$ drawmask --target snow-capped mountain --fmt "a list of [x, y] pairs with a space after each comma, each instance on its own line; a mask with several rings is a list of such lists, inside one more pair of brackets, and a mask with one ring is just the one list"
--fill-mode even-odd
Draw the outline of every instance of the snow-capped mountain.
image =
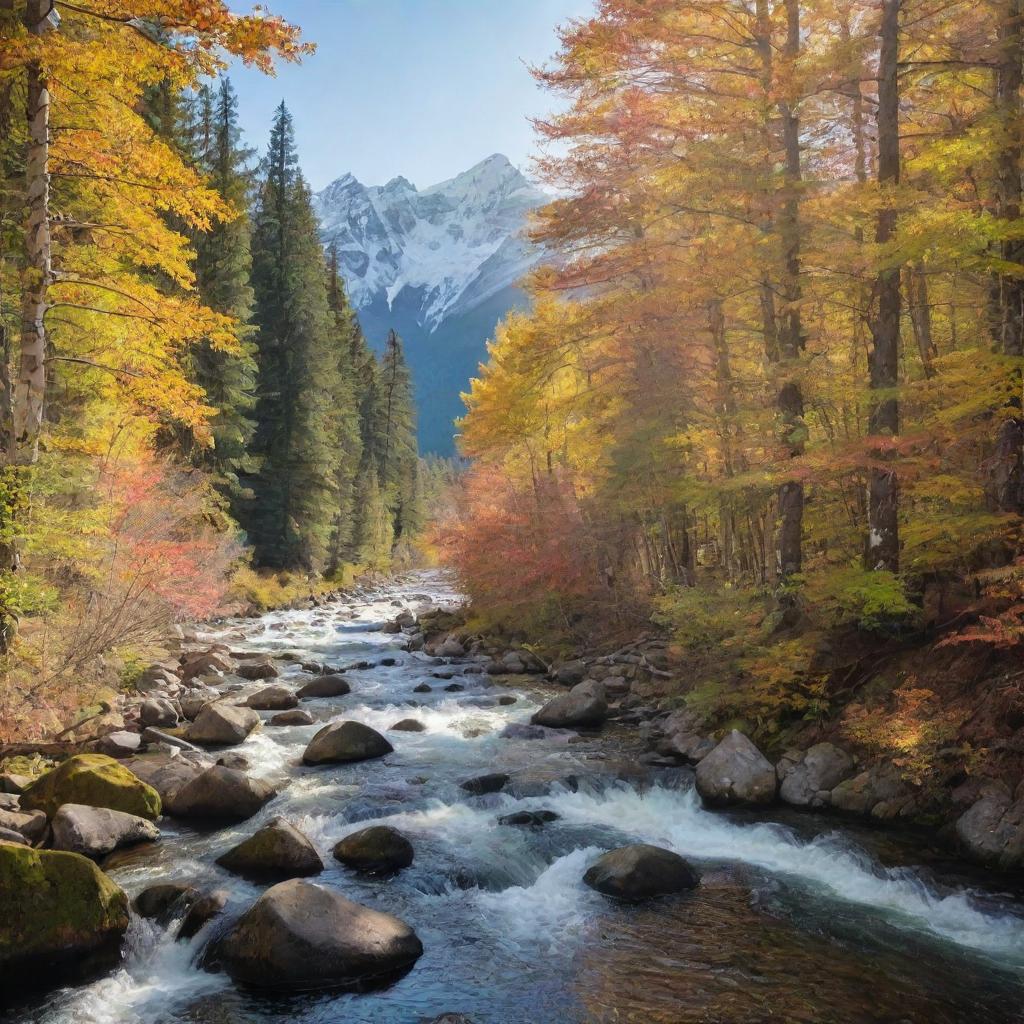
[[404, 177], [396, 177], [383, 186], [365, 186], [348, 173], [314, 196], [325, 244], [335, 244], [351, 299], [358, 310], [366, 308], [383, 298], [392, 309], [404, 290], [417, 293], [418, 324], [432, 332], [446, 319], [468, 311], [519, 280], [540, 256], [521, 236], [528, 212], [547, 202], [549, 197], [526, 179], [503, 155], [496, 154], [449, 180], [419, 191]]
[[347, 173], [313, 197], [325, 245], [335, 244], [348, 291], [369, 342], [379, 349], [391, 327], [403, 337], [417, 392], [421, 450], [447, 454], [453, 451], [453, 420], [464, 412], [460, 397], [485, 356], [485, 345], [496, 324], [511, 308], [524, 306], [526, 298], [516, 284], [543, 256], [522, 237], [528, 213], [551, 199], [497, 153], [448, 181], [420, 190], [400, 176], [381, 186], [366, 186]]

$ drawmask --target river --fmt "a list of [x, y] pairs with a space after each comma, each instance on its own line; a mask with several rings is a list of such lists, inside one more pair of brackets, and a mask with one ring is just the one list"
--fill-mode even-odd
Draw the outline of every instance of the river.
[[[46, 1024], [416, 1024], [447, 1012], [464, 1014], [476, 1024], [561, 1024], [615, 1021], [642, 1024], [908, 1022], [932, 1024], [1024, 1021], [1024, 911], [1018, 898], [982, 887], [985, 877], [927, 863], [917, 847], [814, 815], [793, 815], [783, 821], [702, 810], [686, 769], [643, 769], [627, 729], [611, 727], [602, 738], [550, 732], [540, 740], [501, 735], [508, 724], [526, 722], [544, 699], [541, 689], [462, 673], [466, 663], [440, 667], [425, 655], [401, 652], [402, 638], [380, 631], [400, 604], [415, 607], [423, 595], [440, 604], [455, 600], [443, 577], [430, 573], [383, 588], [357, 603], [269, 614], [202, 634], [252, 651], [288, 651], [331, 664], [371, 663], [372, 668], [350, 669], [351, 695], [302, 704], [320, 719], [312, 726], [261, 729], [237, 749], [250, 760], [252, 772], [282, 788], [257, 817], [232, 828], [204, 831], [164, 818], [161, 841], [117, 856], [106, 868], [131, 895], [159, 880], [186, 879], [231, 892], [230, 914], [247, 907], [262, 889], [215, 866], [215, 858], [275, 815], [284, 815], [311, 838], [327, 868], [315, 881], [407, 920], [418, 932], [426, 951], [408, 975], [381, 991], [272, 997], [240, 990], [225, 975], [203, 972], [195, 963], [208, 930], [191, 942], [174, 943], [168, 930], [134, 919], [122, 968], [90, 984], [54, 993], [14, 1018]], [[585, 887], [580, 878], [598, 852], [633, 840], [667, 846], [689, 859], [703, 876], [697, 891], [636, 907], [615, 904]], [[384, 731], [401, 718], [418, 717], [426, 732], [387, 732], [396, 751], [382, 760], [347, 766], [302, 767], [300, 753], [325, 721], [344, 716]], [[417, 855], [412, 867], [386, 880], [353, 875], [330, 856], [336, 840], [372, 821], [392, 824], [411, 837]], [[497, 770], [513, 776], [507, 792], [474, 798], [458, 787], [467, 778]], [[560, 818], [536, 831], [496, 823], [499, 814], [544, 807]], [[299, 665], [288, 665], [279, 683], [299, 676]], [[497, 705], [500, 694], [514, 694], [515, 704]]]

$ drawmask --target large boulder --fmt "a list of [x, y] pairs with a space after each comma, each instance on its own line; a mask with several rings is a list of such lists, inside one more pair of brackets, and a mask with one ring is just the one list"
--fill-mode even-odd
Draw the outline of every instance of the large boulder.
[[506, 773], [491, 773], [471, 778], [460, 783], [460, 788], [473, 795], [483, 795], [500, 792], [510, 780], [510, 776]]
[[422, 944], [410, 926], [397, 918], [350, 901], [336, 891], [294, 878], [271, 887], [241, 918], [216, 947], [214, 955], [233, 979], [256, 988], [289, 991], [305, 991], [352, 986], [396, 976], [414, 963], [423, 952]]
[[602, 725], [607, 715], [607, 705], [604, 699], [591, 693], [579, 692], [571, 692], [565, 695], [554, 698], [533, 715], [531, 720], [533, 724], [554, 728], [594, 727]]
[[957, 820], [955, 826], [957, 837], [968, 854], [975, 860], [1005, 868], [1018, 867], [1024, 862], [1024, 799], [1014, 801], [1005, 788], [992, 783], [981, 795]]
[[178, 722], [178, 710], [169, 699], [158, 697], [150, 697], [142, 702], [139, 708], [139, 719], [142, 725], [163, 728], [176, 726]]
[[777, 767], [777, 774], [781, 783], [779, 793], [782, 800], [795, 806], [810, 807], [823, 807], [831, 803], [831, 790], [854, 772], [854, 760], [850, 755], [832, 743], [824, 742], [814, 745], [794, 758], [784, 757]]
[[307, 711], [300, 709], [295, 709], [273, 715], [269, 720], [268, 725], [277, 727], [310, 725], [315, 722], [315, 718]]
[[380, 757], [392, 752], [393, 748], [386, 738], [371, 728], [361, 723], [352, 721], [343, 721], [330, 724], [319, 730], [307, 746], [303, 756], [304, 763], [311, 765], [354, 762]]
[[573, 686], [581, 682], [586, 678], [587, 666], [583, 660], [578, 659], [561, 663], [554, 670], [553, 674], [556, 681], [565, 686]]
[[699, 763], [696, 770], [696, 788], [706, 803], [715, 806], [735, 804], [744, 805], [763, 805], [772, 803], [776, 797], [777, 781], [775, 768], [749, 739], [737, 730], [733, 730], [708, 754]]
[[70, 803], [96, 807], [104, 807], [153, 820], [161, 814], [161, 800], [157, 791], [137, 777], [125, 764], [102, 754], [81, 754], [70, 758], [36, 780], [22, 795], [22, 808], [26, 810], [43, 810], [51, 819], [62, 804]]
[[246, 702], [246, 706], [255, 710], [284, 711], [297, 707], [298, 699], [295, 693], [286, 686], [277, 685], [264, 688], [250, 696]]
[[141, 734], [124, 730], [118, 730], [104, 735], [90, 744], [90, 751], [106, 755], [115, 759], [122, 759], [131, 757], [139, 752], [143, 742]]
[[193, 652], [185, 657], [182, 664], [181, 679], [186, 683], [193, 678], [208, 675], [228, 672], [232, 670], [234, 663], [226, 652], [218, 650], [209, 650], [201, 652]]
[[902, 778], [898, 767], [888, 762], [881, 762], [841, 782], [832, 790], [830, 799], [833, 807], [854, 814], [867, 815], [883, 821], [913, 815], [917, 808], [916, 794], [910, 785]]
[[258, 680], [276, 678], [280, 675], [280, 671], [270, 658], [262, 658], [258, 660], [243, 661], [234, 671], [235, 674], [247, 680]]
[[197, 898], [190, 902], [181, 924], [175, 936], [176, 940], [187, 940], [193, 938], [206, 924], [223, 911], [229, 900], [229, 893], [225, 890], [217, 890], [207, 894], [200, 894]]
[[220, 696], [218, 692], [210, 687], [200, 686], [194, 686], [183, 692], [178, 701], [183, 717], [189, 721], [193, 721], [205, 706]]
[[133, 758], [125, 763], [135, 775], [156, 790], [160, 797], [164, 813], [174, 813], [174, 800], [180, 790], [209, 767], [209, 762], [197, 761], [190, 756], [163, 754], [148, 754], [143, 756]]
[[221, 701], [205, 705], [185, 732], [189, 742], [205, 745], [220, 745], [225, 746], [240, 743], [255, 729], [260, 725], [261, 719], [254, 710], [227, 704]]
[[307, 837], [282, 816], [273, 819], [264, 827], [217, 859], [218, 864], [235, 873], [248, 876], [273, 877], [280, 879], [313, 875], [323, 871], [323, 862]]
[[74, 853], [33, 849], [15, 844], [0, 843], [0, 992], [42, 984], [52, 987], [68, 974], [78, 975], [116, 963], [121, 940], [129, 924], [128, 902], [124, 893], [91, 860]]
[[201, 896], [201, 891], [188, 881], [176, 881], [151, 885], [138, 894], [132, 902], [132, 906], [136, 913], [143, 918], [156, 920], [164, 924], [185, 911], [194, 902]]
[[391, 826], [375, 825], [363, 829], [349, 835], [337, 843], [333, 850], [334, 857], [343, 864], [358, 871], [373, 874], [392, 873], [413, 864], [414, 850], [410, 841], [400, 832]]
[[645, 844], [634, 844], [612, 850], [604, 854], [588, 868], [583, 877], [584, 883], [602, 894], [629, 902], [640, 902], [654, 897], [693, 889], [699, 883], [699, 878], [687, 862], [672, 851]]
[[348, 681], [343, 676], [335, 674], [327, 674], [318, 677], [303, 685], [297, 692], [298, 698], [307, 699], [327, 698], [348, 695], [351, 691], [351, 687]]
[[250, 777], [235, 769], [216, 765], [209, 768], [178, 790], [168, 811], [177, 817], [209, 819], [219, 821], [241, 821], [251, 817], [276, 795], [275, 790], [265, 782]]
[[96, 859], [100, 858], [120, 847], [158, 839], [160, 832], [156, 825], [144, 818], [107, 808], [97, 808], [76, 804], [64, 804], [59, 808], [52, 821], [53, 845], [55, 849], [77, 853]]

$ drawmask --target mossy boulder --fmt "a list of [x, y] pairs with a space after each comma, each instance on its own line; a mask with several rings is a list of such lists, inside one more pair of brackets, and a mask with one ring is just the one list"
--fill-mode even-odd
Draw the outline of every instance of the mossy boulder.
[[54, 984], [69, 976], [78, 977], [114, 964], [118, 957], [121, 940], [129, 924], [128, 901], [125, 893], [90, 860], [76, 853], [32, 849], [19, 845], [0, 843], [0, 991]]
[[39, 778], [22, 795], [21, 802], [23, 809], [44, 811], [51, 819], [61, 805], [68, 803], [107, 808], [153, 820], [157, 819], [161, 812], [161, 798], [156, 790], [141, 780], [126, 767], [111, 757], [99, 754], [80, 754], [69, 759]]

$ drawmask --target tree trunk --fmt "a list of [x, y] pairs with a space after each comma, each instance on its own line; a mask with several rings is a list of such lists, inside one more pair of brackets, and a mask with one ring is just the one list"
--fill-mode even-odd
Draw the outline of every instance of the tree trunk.
[[[52, 273], [49, 216], [49, 124], [50, 98], [47, 79], [38, 61], [28, 64], [26, 113], [28, 130], [26, 161], [26, 189], [25, 264], [21, 277], [22, 298], [20, 351], [17, 380], [14, 386], [13, 429], [8, 448], [8, 462], [26, 464], [36, 462], [43, 418], [46, 386], [46, 331], [44, 322]], [[24, 15], [25, 28], [33, 35], [42, 35], [52, 27], [50, 19], [51, 4], [46, 0], [28, 0]]]
[[934, 376], [933, 360], [938, 354], [933, 338], [927, 283], [923, 268], [919, 263], [908, 269], [905, 276], [908, 307], [916, 342], [925, 376], [930, 379]]
[[[799, 217], [800, 190], [802, 177], [798, 118], [793, 96], [778, 101], [782, 124], [785, 171], [783, 199], [779, 227], [784, 259], [784, 291], [786, 307], [779, 343], [780, 368], [784, 378], [793, 372], [804, 345], [801, 311], [801, 235]], [[788, 480], [779, 487], [778, 502], [780, 519], [776, 544], [777, 570], [782, 580], [802, 570], [802, 526], [804, 502], [803, 484], [797, 480]], [[800, 383], [791, 376], [781, 386], [777, 399], [777, 408], [781, 420], [784, 444], [789, 460], [798, 457], [804, 453], [804, 406]], [[786, 0], [787, 34], [783, 53], [791, 82], [800, 47], [800, 17], [799, 0]]]
[[[1022, 58], [1024, 49], [1021, 21], [1024, 7], [1021, 0], [1005, 0], [998, 34], [1001, 52], [996, 74], [996, 103], [1003, 140], [997, 155], [999, 218], [1010, 224], [1020, 219], [1022, 205], [1021, 166], [1021, 115]], [[1014, 390], [997, 437], [992, 485], [996, 508], [1006, 512], [1024, 513], [1024, 417], [1022, 413], [1022, 375], [1018, 368], [1013, 371]], [[1024, 279], [1003, 273], [994, 282], [993, 293], [996, 298], [995, 343], [1005, 356], [1020, 358], [1024, 354]], [[1024, 241], [1009, 238], [1001, 244], [1001, 259], [1009, 263], [1024, 264]]]
[[[882, 247], [893, 239], [896, 225], [895, 189], [900, 177], [898, 59], [900, 0], [881, 0], [879, 76], [877, 126], [878, 154], [878, 180], [881, 187], [881, 206], [877, 218], [875, 239]], [[899, 434], [899, 403], [893, 391], [897, 387], [901, 304], [900, 267], [883, 266], [874, 281], [877, 304], [871, 325], [872, 347], [869, 356], [870, 389], [874, 392], [889, 392], [874, 399], [869, 411], [868, 435], [894, 440]], [[898, 485], [895, 468], [892, 451], [883, 446], [874, 450], [874, 464], [870, 472], [868, 499], [868, 535], [865, 561], [869, 569], [899, 570]]]

